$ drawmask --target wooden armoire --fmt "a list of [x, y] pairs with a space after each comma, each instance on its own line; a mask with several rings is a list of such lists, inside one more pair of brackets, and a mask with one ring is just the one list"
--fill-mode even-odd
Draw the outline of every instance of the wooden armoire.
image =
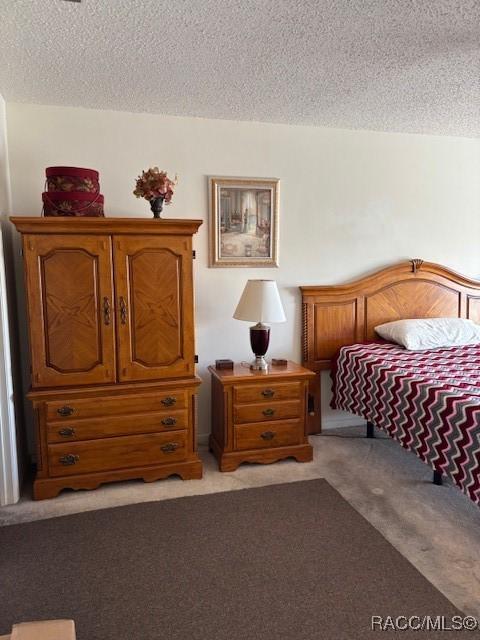
[[196, 220], [109, 218], [47, 218], [15, 217], [11, 221], [22, 234], [31, 356], [31, 387], [28, 397], [33, 403], [37, 424], [37, 475], [34, 484], [34, 498], [39, 499], [55, 497], [62, 488], [91, 489], [105, 482], [135, 478], [151, 481], [177, 474], [185, 479], [202, 477], [202, 465], [196, 451], [196, 390], [200, 381], [195, 374], [192, 239], [202, 221]]

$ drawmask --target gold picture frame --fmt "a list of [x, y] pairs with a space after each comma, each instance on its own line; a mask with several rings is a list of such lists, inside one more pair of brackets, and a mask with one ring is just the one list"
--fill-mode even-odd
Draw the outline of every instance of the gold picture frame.
[[210, 267], [278, 267], [279, 203], [279, 178], [245, 178], [211, 176], [209, 180], [210, 206]]

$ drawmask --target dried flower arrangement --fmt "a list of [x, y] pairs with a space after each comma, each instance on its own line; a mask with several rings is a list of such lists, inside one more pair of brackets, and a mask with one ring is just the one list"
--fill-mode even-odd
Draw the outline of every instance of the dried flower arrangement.
[[144, 198], [150, 201], [158, 197], [163, 197], [165, 204], [169, 204], [172, 199], [177, 181], [177, 175], [174, 180], [170, 179], [165, 171], [160, 171], [158, 167], [153, 167], [144, 172], [137, 178], [134, 194], [137, 198]]
[[160, 171], [158, 167], [154, 167], [142, 172], [142, 173], [137, 179], [135, 189], [132, 193], [138, 198], [143, 198], [149, 201], [155, 218], [161, 218], [160, 214], [163, 208], [163, 204], [170, 204], [172, 199], [177, 181], [177, 175], [174, 180], [170, 179], [165, 171]]

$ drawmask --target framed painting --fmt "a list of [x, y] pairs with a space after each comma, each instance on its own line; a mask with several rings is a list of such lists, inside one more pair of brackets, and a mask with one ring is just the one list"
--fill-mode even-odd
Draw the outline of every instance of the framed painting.
[[210, 267], [278, 267], [279, 180], [272, 178], [254, 178], [210, 177]]

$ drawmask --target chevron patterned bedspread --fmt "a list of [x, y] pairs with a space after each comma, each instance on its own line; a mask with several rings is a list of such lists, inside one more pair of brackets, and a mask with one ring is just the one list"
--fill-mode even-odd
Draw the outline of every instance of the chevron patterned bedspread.
[[390, 343], [370, 343], [347, 346], [340, 349], [332, 367], [333, 389], [332, 408], [351, 412], [364, 418], [386, 432], [406, 449], [412, 451], [434, 469], [446, 475], [476, 503], [480, 505], [480, 345], [448, 348], [413, 353]]

